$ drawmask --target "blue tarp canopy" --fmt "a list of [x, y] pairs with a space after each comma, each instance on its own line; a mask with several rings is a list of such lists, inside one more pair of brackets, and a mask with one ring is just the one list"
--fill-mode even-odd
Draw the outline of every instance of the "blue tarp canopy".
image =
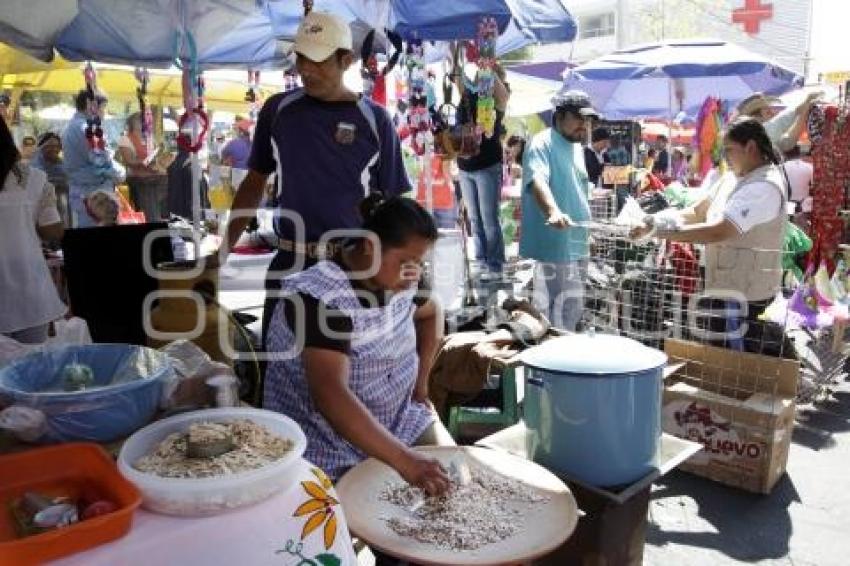
[[565, 76], [564, 89], [581, 89], [590, 95], [597, 110], [610, 119], [639, 118], [669, 118], [683, 113], [691, 118], [695, 117], [707, 96], [715, 96], [734, 104], [757, 91], [779, 95], [803, 84], [803, 77], [771, 61], [765, 57], [725, 41], [707, 39], [660, 42], [640, 45], [616, 51], [569, 70]]
[[[295, 0], [5, 0], [0, 25], [0, 41], [26, 51], [42, 60], [50, 60], [55, 50], [68, 60], [88, 60], [158, 67], [169, 67], [176, 55], [185, 60], [191, 57], [193, 42], [198, 62], [204, 67], [249, 66], [257, 68], [283, 65], [303, 12], [302, 3]], [[423, 40], [473, 39], [482, 14], [495, 17], [502, 34], [499, 50], [503, 52], [533, 42], [572, 41], [577, 27], [561, 0], [469, 0], [453, 2], [442, 0], [315, 0], [313, 9], [336, 13], [350, 22], [358, 20], [371, 27], [394, 29], [407, 38], [415, 34]]]

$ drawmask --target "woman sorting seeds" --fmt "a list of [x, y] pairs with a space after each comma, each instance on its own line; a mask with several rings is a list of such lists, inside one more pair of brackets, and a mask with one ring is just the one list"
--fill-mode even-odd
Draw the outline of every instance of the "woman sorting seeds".
[[303, 429], [309, 442], [304, 457], [325, 470], [334, 480], [366, 457], [376, 457], [395, 469], [406, 481], [433, 494], [440, 494], [448, 488], [448, 477], [438, 462], [414, 450], [410, 446], [430, 444], [451, 445], [455, 444], [428, 401], [428, 375], [443, 329], [443, 316], [437, 305], [418, 289], [422, 261], [439, 235], [430, 214], [413, 200], [396, 197], [384, 201], [376, 193], [363, 200], [362, 207], [364, 237], [344, 241], [330, 258], [307, 270], [281, 279], [283, 297], [274, 311], [267, 346], [272, 358], [265, 377], [264, 407], [291, 416]]

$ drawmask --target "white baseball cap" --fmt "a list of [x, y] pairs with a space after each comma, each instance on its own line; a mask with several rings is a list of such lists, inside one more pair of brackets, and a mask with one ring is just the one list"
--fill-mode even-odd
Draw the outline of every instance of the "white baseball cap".
[[326, 60], [338, 49], [353, 50], [352, 34], [349, 26], [344, 20], [330, 13], [313, 11], [305, 16], [298, 28], [293, 49], [296, 52], [315, 62], [321, 62]]

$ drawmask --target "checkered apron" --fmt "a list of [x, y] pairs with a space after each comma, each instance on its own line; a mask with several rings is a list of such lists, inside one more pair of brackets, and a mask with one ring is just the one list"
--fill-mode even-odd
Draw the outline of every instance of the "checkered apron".
[[[349, 388], [379, 422], [404, 444], [411, 445], [436, 418], [425, 405], [411, 400], [418, 369], [415, 329], [412, 316], [415, 307], [412, 301], [416, 289], [394, 295], [384, 307], [366, 308], [361, 305], [347, 276], [335, 262], [323, 261], [305, 271], [282, 279], [282, 291], [286, 293], [304, 293], [319, 299], [331, 308], [338, 309], [351, 318], [353, 325], [351, 340]], [[334, 479], [368, 456], [338, 435], [314, 405], [308, 390], [302, 359], [299, 355], [268, 363], [263, 407], [291, 416], [302, 427], [308, 442], [304, 457], [321, 468]], [[297, 347], [296, 336], [287, 324], [279, 301], [270, 324], [268, 347], [270, 352], [285, 352]]]

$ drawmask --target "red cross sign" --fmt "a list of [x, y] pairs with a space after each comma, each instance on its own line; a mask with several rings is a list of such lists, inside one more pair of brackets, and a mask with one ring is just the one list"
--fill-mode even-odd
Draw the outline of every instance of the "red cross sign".
[[762, 4], [760, 0], [745, 0], [744, 7], [733, 10], [732, 15], [732, 23], [743, 23], [745, 32], [749, 34], [758, 34], [760, 30], [760, 24], [762, 20], [768, 20], [773, 18], [773, 4]]

